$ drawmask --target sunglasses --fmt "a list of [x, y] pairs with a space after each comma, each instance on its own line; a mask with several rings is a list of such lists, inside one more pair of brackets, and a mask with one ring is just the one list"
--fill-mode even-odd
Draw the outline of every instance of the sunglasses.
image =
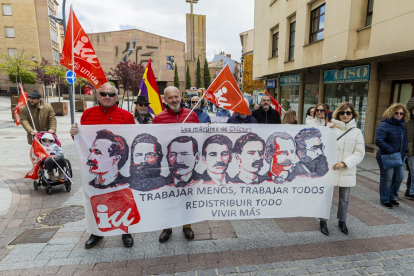
[[326, 111], [323, 109], [316, 109], [315, 112], [319, 112], [322, 113]]
[[193, 101], [190, 103], [195, 104], [199, 101]]
[[315, 145], [308, 149], [306, 149], [310, 151], [314, 151], [314, 152], [318, 150], [319, 148], [322, 152], [325, 148], [326, 147], [322, 144], [318, 145]]
[[146, 107], [150, 106], [149, 105], [148, 103], [139, 103], [137, 104], [141, 107], [145, 106]]
[[99, 92], [100, 96], [104, 97], [108, 96], [111, 97], [115, 97], [116, 95], [116, 93], [110, 92], [100, 92], [100, 94]]
[[399, 115], [404, 116], [404, 113], [402, 112], [393, 112], [395, 113], [393, 114], [398, 116]]
[[338, 114], [342, 116], [346, 114], [348, 116], [352, 115], [352, 111], [339, 111]]

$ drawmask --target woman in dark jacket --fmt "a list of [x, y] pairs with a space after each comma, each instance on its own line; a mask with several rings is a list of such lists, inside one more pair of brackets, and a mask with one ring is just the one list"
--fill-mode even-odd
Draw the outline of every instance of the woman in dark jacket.
[[[379, 149], [377, 152], [376, 157], [380, 170], [380, 202], [382, 206], [391, 209], [400, 205], [396, 200], [401, 183], [404, 178], [405, 174], [403, 165], [397, 167], [385, 169], [383, 167], [381, 159], [381, 155], [385, 155], [400, 152], [403, 161], [408, 150], [408, 146], [406, 133], [403, 124], [405, 119], [409, 120], [409, 113], [404, 105], [399, 103], [394, 103], [389, 108], [384, 111], [382, 122], [377, 129], [375, 142]], [[392, 178], [395, 173], [395, 179]]]

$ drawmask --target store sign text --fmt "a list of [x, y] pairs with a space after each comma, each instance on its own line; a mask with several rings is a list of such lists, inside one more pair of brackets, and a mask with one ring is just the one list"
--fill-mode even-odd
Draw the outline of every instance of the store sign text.
[[280, 80], [280, 84], [281, 86], [286, 85], [299, 85], [300, 83], [300, 76], [298, 73], [297, 75], [285, 76], [281, 77]]
[[329, 70], [324, 72], [324, 83], [333, 83], [354, 82], [362, 82], [369, 81], [370, 70], [370, 66], [368, 65], [364, 65], [366, 66], [349, 67], [342, 70]]

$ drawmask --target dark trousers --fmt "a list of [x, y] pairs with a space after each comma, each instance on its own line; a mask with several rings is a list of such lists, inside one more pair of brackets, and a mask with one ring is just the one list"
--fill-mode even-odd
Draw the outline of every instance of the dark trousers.
[[[48, 172], [53, 172], [53, 169], [57, 167], [57, 166], [53, 159], [52, 158], [48, 158], [44, 161], [47, 171]], [[63, 170], [64, 164], [64, 158], [62, 157], [56, 157], [55, 160], [59, 165]]]

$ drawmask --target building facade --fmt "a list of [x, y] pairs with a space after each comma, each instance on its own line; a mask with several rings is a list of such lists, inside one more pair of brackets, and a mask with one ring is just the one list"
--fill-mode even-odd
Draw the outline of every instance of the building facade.
[[[232, 59], [231, 58], [231, 54], [224, 54], [226, 53], [222, 52], [221, 51], [219, 55], [215, 55], [212, 61], [211, 62], [212, 66], [215, 66], [216, 70], [218, 65], [222, 65], [221, 69], [225, 67], [228, 64], [231, 71], [238, 85], [240, 82], [240, 63]], [[216, 76], [217, 72], [215, 71], [214, 75], [211, 75], [213, 80]], [[222, 61], [220, 62], [217, 61]]]
[[383, 111], [393, 102], [406, 103], [414, 94], [414, 1], [400, 0], [396, 6], [394, 1], [376, 0], [256, 0], [255, 5], [255, 31], [253, 77], [259, 79], [274, 80], [277, 86], [274, 92], [279, 102], [287, 109], [297, 110], [299, 124], [303, 121], [307, 109], [317, 103], [327, 103], [333, 111], [342, 101], [348, 101], [353, 103], [360, 115], [358, 126], [363, 131], [366, 144], [374, 143], [375, 131], [381, 120]]
[[[263, 80], [253, 80], [253, 56], [254, 34], [254, 29], [241, 33], [240, 32], [240, 37], [242, 48], [242, 52], [240, 68], [240, 89], [242, 92], [252, 94], [254, 90], [261, 89], [265, 88]], [[274, 87], [272, 88], [268, 87], [271, 89], [275, 89]]]
[[185, 53], [185, 43], [136, 29], [126, 30], [109, 32], [95, 33], [88, 34], [95, 51], [99, 59], [104, 72], [109, 72], [116, 67], [119, 62], [129, 60], [145, 67], [151, 57], [151, 63], [157, 82], [160, 93], [163, 94], [163, 90], [168, 86], [174, 85], [174, 70], [176, 65], [180, 82], [180, 91], [185, 90], [185, 70], [186, 66]]
[[[12, 55], [22, 53], [23, 51], [36, 61], [40, 62], [42, 58], [46, 59], [53, 64], [58, 64], [60, 60], [61, 45], [60, 44], [60, 33], [58, 24], [54, 21], [48, 18], [49, 14], [57, 16], [58, 12], [58, 3], [54, 0], [0, 0], [2, 11], [0, 18], [0, 55]], [[0, 78], [0, 89], [16, 93], [16, 84], [9, 81], [7, 76], [1, 73]], [[26, 91], [30, 91], [37, 90], [42, 91], [41, 85], [35, 84], [33, 85], [24, 85]]]

